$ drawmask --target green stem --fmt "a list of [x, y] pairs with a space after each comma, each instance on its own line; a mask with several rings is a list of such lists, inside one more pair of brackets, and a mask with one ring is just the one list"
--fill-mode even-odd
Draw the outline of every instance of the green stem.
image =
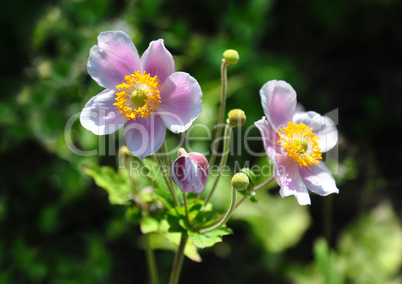
[[187, 202], [186, 193], [183, 193], [183, 200], [185, 211], [186, 220], [188, 228], [189, 227], [191, 227], [190, 224], [188, 213], [188, 209]]
[[[273, 176], [271, 177], [262, 183], [257, 186], [256, 186], [251, 190], [256, 191], [257, 191], [263, 188], [271, 182], [274, 178]], [[243, 196], [237, 203], [235, 206], [235, 209], [246, 199], [248, 198], [245, 196]]]
[[215, 162], [216, 157], [219, 146], [219, 140], [221, 136], [222, 128], [222, 126], [224, 122], [224, 114], [226, 102], [227, 88], [227, 68], [228, 64], [225, 59], [222, 59], [221, 70], [221, 94], [220, 109], [218, 118], [218, 122], [216, 131], [215, 140], [214, 146], [211, 158], [210, 157], [209, 165], [212, 166]]
[[[164, 157], [166, 167], [167, 165], [169, 176], [171, 176], [171, 168], [169, 162], [168, 156], [167, 152], [168, 154], [167, 147], [165, 139], [162, 145], [162, 146]], [[172, 185], [172, 183], [171, 179], [168, 179], [170, 184], [171, 187]]]
[[184, 254], [184, 250], [188, 237], [183, 233], [175, 258], [172, 269], [170, 277], [169, 284], [177, 284], [179, 279], [180, 274], [183, 262]]
[[225, 132], [224, 137], [224, 144], [223, 155], [221, 159], [217, 174], [211, 189], [204, 203], [207, 204], [209, 201], [215, 189], [220, 177], [222, 169], [225, 165], [226, 164], [229, 153], [230, 140], [231, 136], [232, 127], [228, 124], [226, 124]]
[[149, 234], [147, 235], [145, 235], [146, 241], [146, 254], [148, 266], [151, 282], [151, 284], [158, 284], [159, 282], [157, 271], [157, 267], [154, 253], [153, 249], [151, 247]]
[[159, 155], [154, 155], [156, 158], [160, 166], [161, 172], [164, 179], [170, 191], [174, 201], [176, 207], [179, 207], [179, 203], [173, 189], [172, 185], [169, 181], [165, 174], [163, 172], [163, 164]]
[[258, 185], [253, 188], [254, 191], [257, 191], [269, 184], [274, 178], [274, 176], [271, 177], [265, 181]]
[[[271, 177], [259, 185], [253, 188], [252, 190], [257, 191], [262, 188], [269, 184], [273, 179], [273, 177]], [[211, 226], [212, 226], [216, 224], [221, 221], [224, 217], [226, 215], [221, 215], [220, 217], [210, 224], [208, 225]], [[236, 204], [234, 208], [235, 209], [243, 202], [248, 198], [245, 196], [243, 196]]]
[[236, 200], [237, 196], [237, 192], [232, 186], [231, 195], [231, 202], [228, 210], [222, 219], [218, 222], [200, 230], [200, 233], [204, 233], [209, 232], [225, 224], [229, 219], [235, 208]]

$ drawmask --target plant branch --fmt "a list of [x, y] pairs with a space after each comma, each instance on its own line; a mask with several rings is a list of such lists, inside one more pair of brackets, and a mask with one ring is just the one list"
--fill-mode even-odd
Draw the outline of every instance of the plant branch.
[[229, 124], [226, 124], [224, 139], [224, 144], [223, 155], [221, 158], [220, 164], [218, 170], [217, 176], [215, 178], [214, 182], [208, 195], [205, 200], [206, 205], [209, 201], [215, 189], [220, 177], [222, 169], [226, 163], [229, 153], [230, 140], [231, 136], [232, 128]]
[[180, 274], [183, 262], [184, 255], [184, 251], [188, 236], [183, 233], [175, 258], [172, 269], [170, 277], [169, 284], [177, 284], [179, 279]]
[[219, 140], [221, 136], [222, 128], [222, 126], [224, 122], [224, 114], [226, 102], [227, 88], [227, 68], [228, 64], [225, 59], [222, 59], [221, 70], [221, 92], [220, 109], [218, 118], [218, 122], [215, 137], [215, 141], [213, 150], [211, 158], [210, 157], [209, 165], [212, 166], [215, 162], [216, 157], [219, 146]]

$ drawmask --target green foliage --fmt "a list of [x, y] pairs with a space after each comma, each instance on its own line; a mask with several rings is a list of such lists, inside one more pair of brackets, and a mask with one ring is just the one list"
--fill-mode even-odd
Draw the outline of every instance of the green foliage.
[[283, 199], [279, 196], [271, 197], [265, 194], [259, 194], [257, 203], [244, 202], [234, 213], [233, 218], [247, 221], [251, 225], [250, 229], [253, 234], [258, 240], [262, 247], [269, 252], [277, 253], [282, 251], [297, 244], [309, 226], [311, 221], [307, 208], [299, 206], [295, 200], [288, 198]]
[[392, 283], [392, 279], [402, 266], [402, 229], [398, 220], [389, 203], [382, 203], [374, 209], [368, 214], [363, 216], [355, 223], [350, 225], [340, 238], [338, 247], [339, 257], [344, 268], [347, 276], [351, 279], [364, 283]]
[[215, 244], [222, 241], [222, 237], [232, 233], [232, 230], [226, 227], [221, 227], [206, 233], [201, 233], [200, 230], [202, 227], [206, 226], [211, 222], [217, 219], [216, 214], [212, 210], [212, 205], [210, 204], [204, 206], [202, 200], [190, 199], [188, 202], [188, 222], [184, 207], [174, 208], [170, 209], [167, 214], [167, 220], [169, 224], [169, 232], [187, 233], [194, 245], [200, 248], [212, 247]]
[[109, 196], [109, 200], [111, 204], [121, 205], [128, 204], [132, 191], [130, 187], [131, 182], [130, 179], [129, 174], [126, 170], [122, 170], [117, 173], [112, 167], [93, 165], [95, 166], [88, 166], [84, 167], [84, 171], [89, 175], [94, 178], [96, 184], [107, 191]]
[[402, 264], [402, 228], [397, 219], [390, 205], [385, 202], [376, 207], [368, 214], [363, 216], [350, 225], [342, 234], [339, 239], [337, 246], [337, 250], [331, 250], [328, 246], [326, 240], [321, 238], [315, 241], [314, 248], [314, 263], [307, 268], [293, 267], [291, 274], [296, 283], [326, 283], [331, 284], [354, 283], [400, 283], [401, 277], [395, 277]]
[[315, 270], [321, 275], [323, 275], [324, 283], [331, 284], [340, 284], [345, 283], [345, 275], [343, 270], [340, 265], [339, 258], [334, 251], [330, 250], [327, 243], [325, 239], [321, 238], [316, 241], [314, 245], [314, 260], [315, 258], [314, 266]]
[[[152, 249], [158, 249], [169, 250], [175, 252], [180, 243], [181, 235], [180, 233], [172, 233], [166, 232], [163, 234], [148, 234], [149, 242]], [[197, 248], [190, 239], [188, 239], [185, 247], [184, 254], [190, 259], [195, 262], [199, 262], [202, 260]]]
[[[145, 159], [144, 158], [143, 163], [148, 170], [149, 170], [148, 175], [149, 178], [155, 183], [156, 187], [154, 190], [154, 193], [166, 207], [167, 208], [172, 208], [174, 205], [174, 201], [172, 196], [169, 191], [168, 185], [167, 185], [163, 175], [167, 175], [167, 173], [162, 171], [160, 167], [157, 163], [150, 159]], [[176, 189], [176, 195], [179, 196], [178, 192], [180, 192], [176, 186], [173, 187]]]
[[221, 227], [206, 233], [201, 233], [197, 232], [189, 231], [189, 236], [193, 242], [198, 248], [202, 248], [211, 247], [217, 243], [222, 241], [222, 237], [226, 235], [231, 234], [233, 233], [231, 229], [225, 227]]

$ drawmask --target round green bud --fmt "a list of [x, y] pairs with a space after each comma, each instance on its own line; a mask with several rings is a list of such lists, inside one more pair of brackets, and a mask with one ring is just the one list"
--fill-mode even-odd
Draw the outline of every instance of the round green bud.
[[243, 168], [239, 170], [241, 171], [239, 172], [241, 172], [245, 174], [249, 177], [251, 183], [254, 183], [256, 180], [256, 176], [255, 174], [251, 169], [247, 168]]
[[243, 110], [239, 109], [234, 109], [228, 112], [228, 121], [230, 125], [230, 126], [234, 127], [243, 126], [246, 120], [246, 116]]
[[234, 65], [238, 63], [239, 59], [239, 55], [237, 51], [232, 49], [227, 49], [223, 54], [223, 56], [225, 60], [228, 64]]
[[238, 191], [246, 190], [249, 185], [249, 179], [247, 175], [243, 173], [236, 173], [233, 177], [231, 181], [231, 183], [232, 187]]

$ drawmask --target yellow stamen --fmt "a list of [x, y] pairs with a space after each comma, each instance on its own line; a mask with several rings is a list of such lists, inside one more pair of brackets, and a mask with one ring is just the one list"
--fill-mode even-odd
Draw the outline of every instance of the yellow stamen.
[[157, 76], [151, 77], [149, 73], [144, 72], [141, 74], [138, 70], [133, 74], [125, 76], [121, 84], [116, 86], [117, 91], [116, 94], [116, 101], [117, 113], [126, 118], [127, 120], [132, 119], [134, 120], [139, 117], [147, 117], [158, 108], [161, 101], [160, 94], [158, 88], [162, 87], [159, 85]]
[[293, 160], [299, 163], [300, 167], [306, 166], [311, 170], [311, 165], [317, 165], [322, 158], [321, 151], [319, 147], [318, 142], [319, 137], [314, 133], [312, 132], [312, 128], [310, 128], [306, 125], [302, 123], [298, 124], [291, 122], [289, 122], [287, 126], [280, 129], [278, 133], [280, 137], [279, 144], [281, 144], [288, 153], [289, 156], [293, 158]]

